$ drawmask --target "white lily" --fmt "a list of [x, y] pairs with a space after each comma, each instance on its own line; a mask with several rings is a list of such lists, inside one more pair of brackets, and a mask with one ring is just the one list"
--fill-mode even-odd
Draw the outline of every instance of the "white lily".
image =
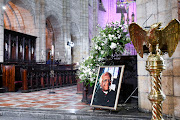
[[116, 43], [112, 42], [110, 46], [111, 49], [113, 49], [117, 47]]

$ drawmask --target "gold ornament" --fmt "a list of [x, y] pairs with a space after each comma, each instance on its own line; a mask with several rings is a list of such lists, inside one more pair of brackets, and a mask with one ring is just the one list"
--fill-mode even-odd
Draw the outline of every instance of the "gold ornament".
[[159, 51], [160, 49], [162, 53], [168, 52], [169, 57], [171, 57], [173, 54], [175, 50], [179, 40], [180, 34], [179, 36], [180, 31], [180, 27], [179, 22], [178, 20], [174, 19], [164, 28], [159, 28], [161, 25], [161, 23], [157, 23], [153, 24], [149, 30], [145, 30], [141, 28], [138, 24], [134, 23], [130, 24], [129, 29], [130, 37], [133, 44], [138, 54], [142, 57], [143, 57], [144, 50], [143, 48], [144, 44], [149, 50], [145, 52], [155, 53], [157, 49], [156, 50], [156, 46], [159, 46]]
[[[148, 52], [146, 53], [150, 53], [146, 62], [146, 70], [149, 71], [151, 78], [151, 91], [148, 97], [152, 104], [152, 120], [163, 120], [162, 113], [162, 101], [164, 101], [166, 97], [162, 91], [161, 86], [161, 73], [165, 68], [164, 60], [162, 57], [163, 54], [167, 52], [170, 58], [172, 56], [175, 51], [176, 48], [180, 37], [180, 24], [178, 20], [174, 19], [164, 28], [160, 29], [161, 23], [156, 23], [152, 25], [151, 26], [149, 30], [145, 30], [141, 28], [138, 24], [134, 23], [130, 24], [129, 29], [130, 37], [133, 44], [138, 54], [143, 58], [143, 53]], [[144, 49], [147, 48], [149, 49]]]

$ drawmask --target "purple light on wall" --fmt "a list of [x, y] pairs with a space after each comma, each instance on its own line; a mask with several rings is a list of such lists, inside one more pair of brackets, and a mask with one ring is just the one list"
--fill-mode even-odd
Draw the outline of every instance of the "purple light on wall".
[[[106, 11], [106, 12], [99, 10], [98, 13], [98, 23], [101, 27], [105, 27], [107, 23], [109, 23], [117, 21], [121, 21], [121, 13], [116, 13], [117, 1], [118, 0], [102, 0], [102, 2], [103, 6]], [[129, 22], [130, 24], [132, 19], [131, 16], [133, 12], [135, 16], [134, 22], [136, 22], [136, 4], [135, 2], [131, 2], [130, 4], [129, 2], [129, 18], [130, 20]], [[125, 19], [127, 19], [127, 13], [124, 13]], [[126, 3], [125, 6], [127, 6]], [[126, 21], [125, 23], [127, 23]]]
[[[105, 11], [103, 11], [99, 10], [98, 13], [98, 23], [100, 27], [104, 28], [108, 22], [109, 23], [119, 21], [120, 23], [121, 19], [121, 13], [116, 13], [117, 1], [118, 0], [102, 0], [103, 8], [104, 6]], [[136, 3], [134, 2], [130, 2], [128, 5], [129, 5], [129, 25], [132, 21], [132, 13], [134, 13], [134, 22], [136, 22]], [[126, 46], [125, 47], [128, 52], [129, 53], [123, 53], [126, 54], [131, 55], [135, 55], [137, 54], [135, 50], [133, 45], [131, 44], [126, 44]], [[126, 20], [127, 20], [127, 14], [128, 13], [124, 13], [125, 19]], [[127, 5], [127, 4], [124, 4], [126, 8], [127, 8]], [[125, 20], [125, 24], [127, 24], [127, 21], [126, 22]], [[124, 0], [125, 2], [127, 1], [125, 0]]]

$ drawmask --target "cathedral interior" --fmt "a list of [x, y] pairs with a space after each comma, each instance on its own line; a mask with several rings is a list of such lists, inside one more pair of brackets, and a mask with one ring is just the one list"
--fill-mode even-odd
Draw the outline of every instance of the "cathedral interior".
[[[81, 63], [89, 57], [94, 44], [93, 40], [100, 32], [97, 27], [105, 28], [107, 24], [117, 21], [128, 26], [132, 23], [136, 23], [140, 26], [145, 29], [155, 23], [161, 22], [162, 27], [166, 27], [169, 22], [174, 19], [180, 20], [180, 0], [0, 0], [0, 68], [0, 117], [8, 115], [7, 111], [11, 111], [12, 108], [19, 109], [26, 108], [32, 110], [56, 110], [54, 115], [58, 116], [58, 110], [68, 110], [84, 111], [95, 111], [90, 105], [93, 89], [89, 86], [84, 89], [84, 85], [80, 81], [77, 74]], [[146, 69], [146, 63], [149, 53], [144, 53], [142, 59], [138, 54], [132, 42], [125, 44], [125, 52], [116, 57], [118, 58], [107, 61], [105, 65], [125, 65], [118, 102], [122, 107], [126, 103], [131, 106], [135, 106], [138, 111], [146, 114], [143, 116], [149, 116], [153, 108], [148, 98], [152, 86], [150, 74]], [[165, 119], [180, 119], [180, 43], [178, 43], [174, 53], [170, 58], [166, 52], [163, 56], [165, 63], [165, 70], [162, 71], [161, 81], [162, 85], [162, 90], [166, 97], [162, 105], [162, 114]], [[111, 117], [115, 114], [116, 119], [121, 119], [115, 111]], [[92, 114], [85, 119], [95, 119]], [[102, 119], [105, 117], [96, 115], [98, 119]], [[133, 119], [147, 119], [142, 117], [137, 118]], [[72, 116], [65, 114], [72, 120]], [[83, 113], [79, 116], [87, 115]], [[74, 119], [79, 119], [77, 115]], [[135, 115], [135, 113], [131, 111]]]

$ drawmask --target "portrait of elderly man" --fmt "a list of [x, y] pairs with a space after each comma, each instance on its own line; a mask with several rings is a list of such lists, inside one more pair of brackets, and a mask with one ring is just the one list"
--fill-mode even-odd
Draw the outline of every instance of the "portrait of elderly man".
[[114, 90], [112, 90], [110, 86], [111, 86], [112, 80], [112, 75], [108, 72], [106, 72], [102, 74], [99, 80], [100, 87], [97, 89], [95, 95], [94, 93], [93, 105], [99, 105], [104, 106], [113, 107], [115, 103], [116, 93]]

